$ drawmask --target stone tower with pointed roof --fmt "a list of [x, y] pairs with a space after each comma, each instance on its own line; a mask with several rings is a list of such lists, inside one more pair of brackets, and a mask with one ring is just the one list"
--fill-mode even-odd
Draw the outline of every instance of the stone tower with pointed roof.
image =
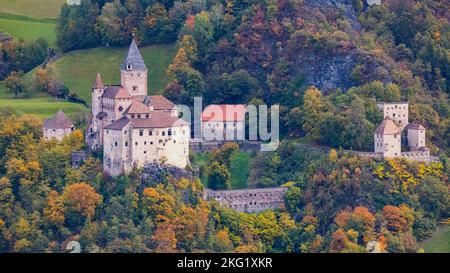
[[386, 116], [383, 121], [375, 131], [374, 136], [374, 141], [375, 153], [380, 154], [384, 157], [397, 157], [401, 156], [401, 131], [389, 116]]
[[148, 76], [147, 74], [148, 70], [143, 60], [139, 50], [136, 43], [134, 39], [133, 39], [131, 44], [127, 55], [121, 67], [121, 85], [123, 89], [133, 96], [147, 96], [147, 80]]
[[74, 126], [70, 119], [66, 116], [62, 110], [60, 109], [54, 117], [44, 120], [43, 133], [44, 138], [48, 140], [53, 139], [62, 140], [66, 136], [71, 134], [74, 130]]

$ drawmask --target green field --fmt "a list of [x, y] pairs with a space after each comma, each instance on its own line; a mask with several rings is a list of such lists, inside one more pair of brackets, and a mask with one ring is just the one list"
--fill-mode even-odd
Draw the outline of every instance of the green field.
[[0, 13], [6, 13], [37, 18], [42, 18], [55, 19], [59, 16], [61, 5], [67, 1], [65, 0], [0, 0]]
[[56, 34], [55, 32], [56, 22], [52, 20], [48, 20], [34, 19], [26, 17], [18, 16], [7, 14], [0, 14], [0, 32], [15, 37], [13, 38], [28, 40], [35, 40], [41, 37], [45, 38], [49, 44], [50, 47], [55, 47], [56, 41]]
[[425, 253], [450, 253], [450, 227], [449, 225], [445, 225], [438, 228], [438, 229], [431, 238], [421, 243], [421, 247], [425, 250]]
[[50, 97], [38, 97], [40, 98], [18, 99], [0, 99], [0, 109], [6, 108], [10, 108], [14, 110], [18, 115], [27, 114], [33, 114], [45, 118], [52, 116], [61, 108], [67, 115], [72, 117], [78, 114], [84, 112], [86, 113], [90, 110], [80, 104], [71, 103], [63, 100], [56, 100]]
[[[244, 152], [239, 152], [232, 157], [232, 162], [230, 170], [231, 176], [231, 189], [240, 189], [247, 188], [247, 184], [251, 159], [251, 154]], [[203, 153], [201, 154], [197, 154], [197, 161], [198, 165], [206, 167], [210, 159], [210, 153]], [[207, 186], [207, 176], [203, 174], [200, 178], [203, 185]]]
[[[75, 91], [84, 99], [90, 102], [91, 96], [91, 87], [97, 73], [101, 73], [102, 78], [105, 85], [112, 84], [120, 84], [120, 65], [123, 61], [126, 55], [128, 48], [97, 48], [71, 52], [67, 53], [54, 64], [54, 70], [61, 81], [71, 90]], [[172, 61], [175, 54], [175, 47], [172, 45], [155, 45], [151, 46], [140, 48], [143, 58], [149, 70], [148, 81], [149, 94], [159, 93], [166, 85], [168, 81], [166, 70], [168, 66]]]

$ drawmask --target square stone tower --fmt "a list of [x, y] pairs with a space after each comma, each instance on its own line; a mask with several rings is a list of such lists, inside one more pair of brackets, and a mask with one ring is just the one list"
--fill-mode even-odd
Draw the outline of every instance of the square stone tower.
[[410, 149], [410, 151], [417, 151], [421, 148], [425, 148], [426, 144], [426, 128], [423, 126], [418, 122], [413, 122], [407, 126], [407, 133], [408, 145]]
[[127, 92], [132, 96], [147, 96], [147, 86], [148, 70], [143, 60], [139, 50], [136, 43], [134, 39], [131, 44], [126, 58], [121, 66], [121, 85], [126, 92]]
[[377, 103], [377, 106], [383, 114], [383, 118], [389, 117], [402, 131], [409, 123], [409, 106], [408, 102], [380, 102], [382, 103]]
[[374, 134], [374, 147], [375, 153], [381, 154], [385, 157], [401, 157], [401, 131], [389, 116], [387, 116], [376, 130]]

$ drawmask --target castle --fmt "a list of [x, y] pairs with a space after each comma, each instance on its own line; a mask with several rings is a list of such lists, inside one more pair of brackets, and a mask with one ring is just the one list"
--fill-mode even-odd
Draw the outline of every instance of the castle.
[[[414, 160], [425, 161], [430, 161], [434, 159], [430, 155], [430, 151], [426, 146], [426, 128], [418, 122], [409, 123], [409, 104], [406, 102], [393, 102], [391, 103], [378, 103], [377, 105], [378, 109], [382, 111], [384, 119], [374, 133], [374, 149], [375, 155], [387, 158], [398, 157], [402, 157]], [[405, 132], [408, 145], [410, 151], [402, 152], [402, 136]]]
[[148, 70], [143, 60], [135, 41], [133, 40], [126, 57], [120, 68], [121, 76], [121, 85], [104, 85], [100, 73], [96, 78], [92, 87], [92, 112], [86, 132], [86, 140], [92, 151], [103, 147], [103, 165], [105, 173], [114, 176], [129, 172], [133, 167], [142, 167], [146, 162], [157, 161], [172, 165], [177, 167], [184, 168], [188, 165], [189, 159], [190, 124], [178, 118], [178, 112], [174, 104], [163, 96], [147, 96], [147, 87]]

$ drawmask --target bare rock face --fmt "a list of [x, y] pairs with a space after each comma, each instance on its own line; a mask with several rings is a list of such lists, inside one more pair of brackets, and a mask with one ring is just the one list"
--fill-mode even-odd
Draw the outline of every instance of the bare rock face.
[[[275, 64], [272, 78], [286, 82], [300, 75], [306, 87], [313, 85], [320, 89], [325, 93], [338, 89], [345, 91], [352, 87], [377, 80], [386, 83], [392, 81], [392, 71], [396, 66], [396, 62], [386, 55], [377, 55], [358, 46], [358, 40], [363, 31], [359, 22], [356, 10], [351, 0], [305, 0], [297, 14], [304, 21], [303, 26], [291, 34], [285, 46], [281, 49], [277, 60], [284, 60], [289, 68], [281, 67], [285, 70], [279, 70]], [[291, 78], [283, 78], [286, 74], [290, 74]], [[284, 84], [280, 82], [274, 85], [278, 87]], [[346, 27], [338, 26], [340, 24], [347, 24]]]

